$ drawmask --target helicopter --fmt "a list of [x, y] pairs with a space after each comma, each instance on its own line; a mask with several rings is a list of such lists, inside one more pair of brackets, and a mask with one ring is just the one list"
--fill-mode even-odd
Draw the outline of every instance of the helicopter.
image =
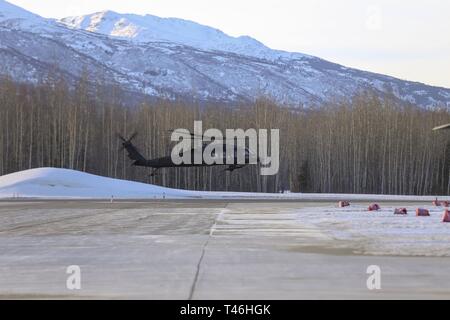
[[[178, 164], [173, 162], [172, 155], [151, 159], [147, 159], [131, 141], [139, 134], [135, 132], [127, 139], [118, 133], [117, 135], [122, 142], [122, 146], [121, 151], [126, 149], [128, 158], [133, 161], [132, 165], [135, 166], [151, 168], [153, 169], [150, 175], [152, 177], [157, 176], [157, 171], [163, 168], [197, 167], [224, 166], [228, 166], [224, 171], [232, 172], [235, 170], [241, 169], [249, 165], [256, 165], [260, 163], [260, 159], [250, 148], [244, 147], [245, 148], [240, 147], [236, 144], [230, 144], [226, 143], [226, 138], [219, 139], [196, 135], [197, 134], [190, 133], [187, 139], [194, 139], [199, 138], [203, 140], [206, 138], [216, 144], [218, 147], [219, 152], [213, 152], [212, 157], [219, 161], [212, 163], [207, 163], [204, 159], [199, 163], [194, 161], [195, 153], [200, 150], [202, 155], [209, 143], [204, 143], [204, 141], [200, 147], [193, 147], [188, 151], [189, 155], [186, 156], [192, 160], [188, 163], [182, 163]], [[241, 152], [245, 155], [243, 162], [238, 161], [238, 153]], [[226, 152], [227, 146], [231, 146], [234, 148], [234, 152], [228, 153]], [[169, 132], [175, 132], [175, 130], [169, 130]]]

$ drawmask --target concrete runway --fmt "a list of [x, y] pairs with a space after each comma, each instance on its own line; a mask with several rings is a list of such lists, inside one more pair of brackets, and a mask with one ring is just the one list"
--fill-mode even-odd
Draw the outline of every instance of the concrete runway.
[[[358, 253], [360, 243], [357, 239], [339, 240], [328, 232], [332, 226], [324, 228], [302, 219], [298, 211], [310, 207], [336, 207], [335, 202], [257, 201], [213, 201], [201, 200], [179, 201], [124, 201], [112, 203], [105, 201], [4, 201], [0, 202], [0, 298], [67, 299], [328, 299], [450, 299], [450, 257], [375, 256]], [[81, 269], [81, 290], [69, 290], [66, 286], [66, 267], [77, 264]], [[381, 269], [381, 290], [368, 290], [366, 283], [369, 276], [366, 271], [369, 265], [378, 265]]]

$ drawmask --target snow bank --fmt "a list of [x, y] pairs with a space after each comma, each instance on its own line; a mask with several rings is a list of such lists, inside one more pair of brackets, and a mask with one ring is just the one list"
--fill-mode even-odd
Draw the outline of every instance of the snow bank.
[[39, 168], [14, 173], [6, 175], [0, 177], [0, 198], [18, 197], [23, 198], [109, 198], [113, 197], [118, 198], [161, 198], [165, 197], [174, 198], [183, 198], [195, 196], [193, 192], [172, 189], [141, 183], [110, 178], [98, 176], [73, 170], [52, 168]]
[[149, 184], [103, 177], [68, 169], [48, 168], [37, 168], [0, 176], [0, 198], [30, 198], [93, 199], [108, 199], [112, 197], [119, 199], [160, 199], [164, 198], [175, 199], [201, 198], [206, 199], [283, 199], [321, 201], [357, 200], [372, 201], [433, 201], [435, 196], [403, 196], [381, 195], [336, 194], [264, 193], [220, 192], [212, 192], [181, 190], [162, 187]]

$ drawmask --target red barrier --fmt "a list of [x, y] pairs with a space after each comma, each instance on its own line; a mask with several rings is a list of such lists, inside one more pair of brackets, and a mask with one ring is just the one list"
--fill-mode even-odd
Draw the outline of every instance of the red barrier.
[[441, 202], [436, 198], [433, 202], [432, 200], [432, 205], [435, 206], [441, 206]]
[[417, 209], [416, 210], [416, 216], [430, 216], [430, 214], [428, 210], [426, 209], [419, 208]]
[[446, 209], [444, 212], [442, 220], [442, 222], [450, 222], [450, 213], [449, 209]]
[[338, 206], [341, 208], [345, 207], [350, 206], [350, 203], [347, 201], [339, 201]]
[[405, 208], [396, 208], [394, 212], [394, 214], [401, 215], [407, 215], [407, 209]]
[[380, 206], [377, 204], [372, 204], [368, 207], [368, 211], [376, 211], [380, 210]]

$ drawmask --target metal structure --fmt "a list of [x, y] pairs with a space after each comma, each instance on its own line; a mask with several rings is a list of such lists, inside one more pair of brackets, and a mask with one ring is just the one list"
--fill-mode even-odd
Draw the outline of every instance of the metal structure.
[[439, 130], [450, 129], [450, 123], [448, 124], [442, 125], [434, 128], [433, 130], [435, 131]]

